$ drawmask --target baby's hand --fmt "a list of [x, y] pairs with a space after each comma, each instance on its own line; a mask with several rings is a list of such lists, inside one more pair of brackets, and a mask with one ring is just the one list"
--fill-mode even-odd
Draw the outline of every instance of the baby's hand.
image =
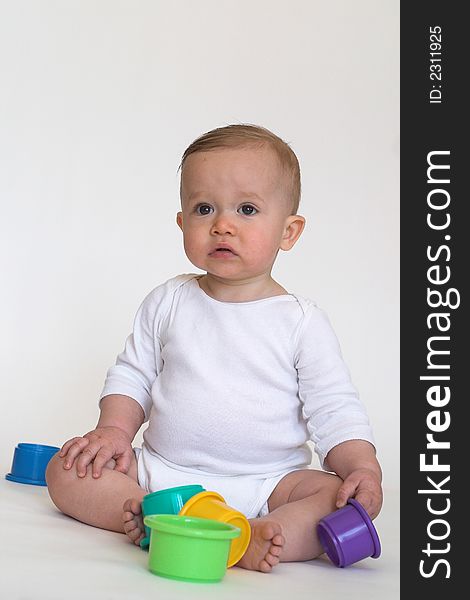
[[355, 498], [363, 506], [373, 520], [379, 513], [382, 505], [383, 495], [380, 480], [376, 473], [370, 469], [362, 468], [354, 471], [345, 479], [338, 491], [336, 505], [339, 509], [344, 506], [349, 498]]
[[100, 477], [103, 467], [113, 458], [116, 462], [115, 469], [123, 473], [127, 473], [129, 469], [133, 452], [129, 436], [121, 428], [109, 426], [110, 427], [100, 427], [88, 433], [82, 437], [75, 437], [65, 443], [59, 452], [59, 456], [65, 459], [63, 465], [64, 469], [71, 469], [75, 461], [78, 477], [85, 477], [88, 465], [92, 462], [92, 473], [95, 478]]

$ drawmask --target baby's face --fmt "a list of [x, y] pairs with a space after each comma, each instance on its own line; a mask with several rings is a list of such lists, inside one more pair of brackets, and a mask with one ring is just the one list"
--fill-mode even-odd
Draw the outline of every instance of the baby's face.
[[182, 210], [177, 216], [177, 221], [184, 234], [184, 247], [189, 260], [197, 267], [219, 278], [232, 281], [250, 279], [270, 272], [279, 249], [284, 248], [286, 225], [289, 221], [290, 203], [280, 166], [272, 149], [264, 148], [241, 148], [214, 150], [194, 153], [187, 158], [183, 169], [181, 190]]

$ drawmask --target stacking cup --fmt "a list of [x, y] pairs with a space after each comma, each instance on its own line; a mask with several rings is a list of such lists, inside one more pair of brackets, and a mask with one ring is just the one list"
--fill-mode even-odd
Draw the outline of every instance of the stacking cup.
[[148, 569], [153, 573], [166, 578], [198, 582], [216, 582], [222, 579], [226, 570], [231, 540], [240, 535], [239, 529], [229, 524], [213, 520], [177, 515], [166, 515], [161, 514], [144, 517], [144, 524], [151, 529]]
[[[170, 514], [177, 515], [185, 503], [194, 495], [205, 490], [201, 485], [195, 484], [164, 489], [144, 496], [142, 503], [142, 512], [144, 516], [148, 516], [158, 514]], [[140, 543], [141, 548], [145, 549], [149, 547], [150, 539], [150, 531], [149, 527], [145, 526], [146, 537]]]
[[321, 543], [330, 560], [338, 567], [345, 567], [368, 557], [379, 558], [381, 551], [381, 547], [377, 532], [368, 514], [360, 503], [354, 499], [350, 499], [347, 505], [342, 508], [331, 513], [320, 520], [317, 527], [317, 532]]
[[45, 474], [47, 466], [50, 460], [60, 449], [59, 447], [38, 444], [24, 443], [20, 443], [15, 447], [12, 464], [11, 472], [5, 476], [7, 480], [19, 483], [42, 486], [46, 486]]
[[247, 518], [240, 512], [227, 505], [223, 497], [216, 492], [208, 491], [204, 491], [195, 495], [185, 503], [179, 514], [183, 516], [187, 516], [211, 519], [237, 527], [240, 531], [240, 536], [232, 540], [227, 566], [231, 567], [241, 559], [249, 545], [251, 534], [251, 529]]

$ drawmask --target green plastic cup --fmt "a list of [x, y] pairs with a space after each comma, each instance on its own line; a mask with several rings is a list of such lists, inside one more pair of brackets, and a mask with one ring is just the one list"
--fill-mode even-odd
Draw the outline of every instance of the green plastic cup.
[[152, 515], [144, 518], [144, 522], [152, 531], [150, 539], [149, 561], [148, 566], [150, 571], [157, 575], [172, 579], [199, 582], [217, 582], [223, 578], [227, 567], [231, 541], [240, 535], [240, 529], [229, 524], [209, 519], [176, 515]]
[[[196, 484], [188, 485], [169, 488], [148, 494], [142, 499], [142, 512], [144, 517], [156, 514], [172, 514], [177, 515], [187, 501], [196, 494], [204, 491], [203, 486]], [[148, 549], [150, 541], [150, 529], [145, 526], [145, 537], [141, 540], [140, 545], [142, 549]]]

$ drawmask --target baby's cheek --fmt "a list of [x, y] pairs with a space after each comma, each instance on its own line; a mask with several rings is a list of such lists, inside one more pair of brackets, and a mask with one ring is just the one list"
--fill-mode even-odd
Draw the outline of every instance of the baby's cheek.
[[193, 257], [195, 258], [201, 255], [201, 250], [200, 245], [197, 240], [192, 236], [185, 236], [184, 241], [184, 248], [186, 253], [190, 258]]
[[275, 256], [278, 249], [278, 246], [274, 243], [272, 237], [260, 236], [253, 239], [250, 245], [251, 253], [254, 260], [260, 263], [264, 263], [271, 262]]

